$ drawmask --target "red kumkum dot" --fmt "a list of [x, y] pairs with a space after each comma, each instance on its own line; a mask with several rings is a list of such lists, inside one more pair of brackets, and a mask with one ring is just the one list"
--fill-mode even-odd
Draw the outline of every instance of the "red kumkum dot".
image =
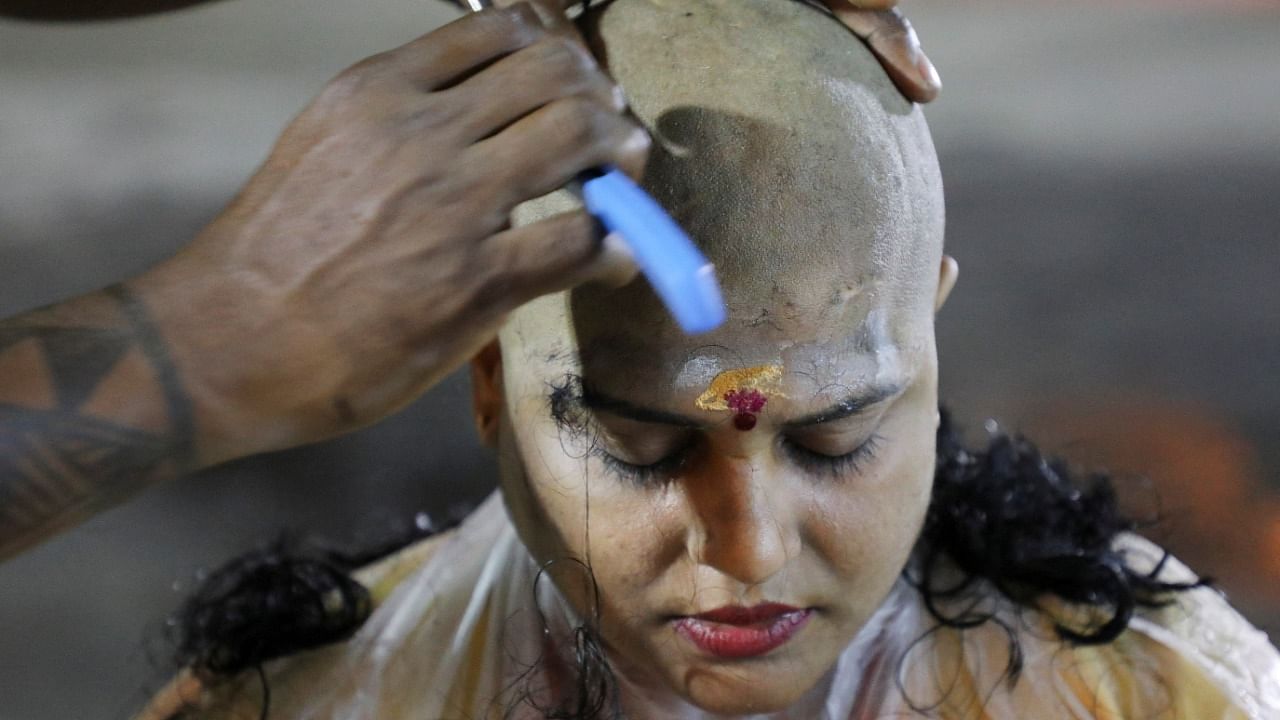
[[767, 397], [757, 390], [731, 390], [724, 395], [724, 399], [729, 409], [739, 413], [747, 413], [754, 414], [760, 412], [767, 402]]
[[735, 428], [741, 431], [750, 431], [756, 426], [757, 422], [756, 416], [750, 413], [743, 412], [735, 415], [733, 421]]

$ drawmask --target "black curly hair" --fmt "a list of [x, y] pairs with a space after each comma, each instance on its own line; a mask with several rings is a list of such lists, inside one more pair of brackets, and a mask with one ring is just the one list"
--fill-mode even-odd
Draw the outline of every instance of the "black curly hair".
[[[1037, 600], [1047, 595], [1096, 609], [1105, 619], [1086, 628], [1055, 626], [1060, 639], [1072, 645], [1109, 643], [1125, 631], [1136, 608], [1167, 604], [1172, 594], [1210, 584], [1208, 578], [1185, 584], [1158, 580], [1163, 561], [1150, 572], [1135, 571], [1115, 544], [1118, 536], [1139, 526], [1120, 511], [1110, 478], [1101, 472], [1079, 477], [1065, 462], [1045, 456], [1027, 439], [994, 432], [985, 450], [969, 450], [945, 410], [937, 434], [937, 456], [933, 494], [913, 562], [904, 572], [940, 628], [968, 629], [997, 620], [993, 614], [971, 609], [948, 615], [943, 600], [961, 595], [984, 581], [1021, 606], [1035, 609]], [[347, 554], [320, 545], [278, 544], [240, 558], [211, 575], [177, 614], [178, 664], [213, 677], [227, 677], [262, 666], [267, 661], [345, 639], [363, 624], [370, 611], [369, 593], [349, 575], [357, 567], [430, 533], [415, 530], [402, 539], [361, 554]], [[613, 677], [600, 646], [594, 619], [574, 632], [577, 683], [557, 706], [536, 708], [550, 720], [601, 720], [618, 717]], [[1009, 629], [1010, 661], [1005, 674], [1015, 683], [1022, 666], [1017, 636]], [[529, 700], [529, 693], [519, 693], [512, 707]]]

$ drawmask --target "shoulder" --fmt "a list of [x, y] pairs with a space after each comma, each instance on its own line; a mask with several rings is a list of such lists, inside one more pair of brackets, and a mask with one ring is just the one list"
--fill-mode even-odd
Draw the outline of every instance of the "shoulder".
[[[1053, 678], [1057, 684], [1072, 688], [1075, 701], [1111, 711], [1115, 717], [1163, 717], [1171, 712], [1173, 717], [1266, 720], [1280, 717], [1280, 655], [1265, 634], [1245, 620], [1215, 587], [1200, 587], [1170, 594], [1163, 604], [1136, 609], [1126, 631], [1109, 644], [1076, 646], [1062, 652], [1051, 666], [1042, 668], [1042, 674]], [[1129, 567], [1166, 583], [1194, 584], [1199, 577], [1161, 547], [1133, 533], [1124, 533], [1114, 542]]]
[[355, 579], [369, 589], [375, 607], [383, 603], [393, 590], [410, 575], [427, 563], [444, 544], [454, 535], [454, 530], [437, 534], [413, 544], [365, 567], [355, 573]]
[[[1169, 679], [1175, 683], [1202, 684], [1219, 693], [1246, 718], [1280, 718], [1280, 654], [1264, 632], [1256, 628], [1233, 608], [1221, 592], [1210, 586], [1176, 594], [1164, 606], [1141, 609], [1131, 621], [1129, 634], [1133, 642], [1149, 652], [1167, 656], [1172, 666]], [[1150, 541], [1133, 534], [1125, 534], [1117, 542], [1134, 568], [1158, 573], [1160, 579], [1173, 582], [1192, 582], [1197, 577], [1188, 568]]]
[[[235, 678], [214, 682], [189, 669], [184, 669], [159, 691], [134, 720], [257, 720], [261, 717], [262, 685], [257, 673], [248, 671]], [[355, 579], [368, 588], [375, 608], [381, 605], [405, 579], [424, 566], [456, 532], [451, 530], [420, 541], [354, 572]], [[329, 665], [329, 661], [342, 643], [273, 662], [269, 671], [273, 685], [283, 679], [287, 682], [302, 681]]]
[[[1217, 718], [1239, 720], [1274, 720], [1280, 717], [1280, 655], [1265, 634], [1253, 627], [1214, 588], [1204, 587], [1170, 594], [1163, 605], [1136, 609], [1125, 631], [1109, 643], [1074, 645], [1060, 639], [1054, 628], [1059, 621], [1068, 627], [1084, 627], [1110, 616], [1110, 609], [1070, 605], [1044, 596], [1033, 610], [1013, 602], [988, 583], [980, 583], [973, 595], [944, 598], [942, 608], [950, 617], [991, 619], [958, 627], [938, 627], [928, 613], [919, 612], [920, 622], [908, 638], [928, 638], [914, 643], [902, 672], [911, 707], [934, 707], [942, 718], [970, 717], [975, 706], [993, 718]], [[1133, 534], [1123, 534], [1114, 541], [1128, 567], [1168, 583], [1193, 583], [1199, 578], [1189, 569], [1152, 542]]]

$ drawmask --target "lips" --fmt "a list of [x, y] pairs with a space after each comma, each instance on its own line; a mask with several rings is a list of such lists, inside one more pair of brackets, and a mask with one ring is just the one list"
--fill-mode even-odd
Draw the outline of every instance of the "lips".
[[810, 619], [812, 611], [781, 604], [769, 603], [750, 607], [728, 606], [697, 615], [681, 617], [675, 620], [675, 628], [679, 634], [708, 654], [727, 659], [749, 658], [764, 655], [788, 642]]

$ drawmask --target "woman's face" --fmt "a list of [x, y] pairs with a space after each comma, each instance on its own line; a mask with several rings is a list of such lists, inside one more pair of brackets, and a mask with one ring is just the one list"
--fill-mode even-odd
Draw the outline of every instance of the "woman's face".
[[[589, 565], [598, 593], [598, 626], [615, 669], [654, 698], [670, 691], [708, 711], [731, 714], [782, 709], [818, 684], [895, 583], [918, 535], [930, 495], [938, 414], [933, 314], [954, 267], [942, 261], [942, 196], [936, 157], [920, 112], [900, 97], [870, 54], [833, 20], [801, 3], [752, 2], [677, 4], [634, 1], [608, 4], [595, 28], [613, 74], [628, 91], [633, 110], [656, 135], [645, 183], [716, 264], [730, 317], [721, 329], [693, 338], [678, 331], [642, 280], [619, 290], [588, 288], [540, 299], [516, 312], [501, 334], [501, 349], [484, 352], [476, 363], [477, 410], [482, 431], [499, 446], [504, 498], [523, 541], [584, 618], [595, 617], [593, 588], [573, 560]], [[567, 208], [550, 200], [517, 220], [529, 222]]]
[[[894, 584], [918, 535], [931, 491], [937, 410], [932, 304], [903, 300], [921, 295], [872, 282], [829, 295], [827, 281], [775, 283], [763, 322], [738, 321], [708, 337], [685, 338], [631, 296], [644, 292], [579, 293], [569, 308], [562, 298], [546, 299], [523, 312], [503, 342], [502, 379], [490, 394], [501, 397], [500, 444], [504, 495], [522, 537], [539, 562], [573, 557], [590, 565], [598, 591], [601, 632], [615, 665], [631, 679], [669, 689], [706, 710], [728, 714], [785, 708], [820, 681]], [[592, 592], [574, 563], [557, 563], [552, 574], [582, 617], [592, 617]], [[581, 350], [544, 338], [561, 337], [571, 317]], [[936, 288], [936, 265], [932, 276], [915, 279], [921, 287]]]

